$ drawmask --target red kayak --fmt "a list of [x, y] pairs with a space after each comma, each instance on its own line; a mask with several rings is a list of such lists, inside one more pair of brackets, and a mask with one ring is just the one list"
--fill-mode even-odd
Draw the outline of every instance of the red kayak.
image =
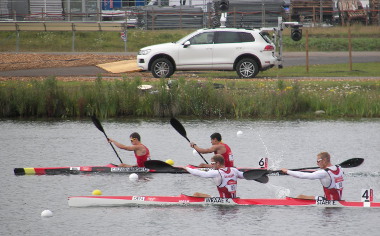
[[321, 197], [317, 200], [310, 200], [287, 197], [282, 199], [249, 199], [233, 198], [207, 197], [206, 198], [200, 197], [195, 197], [182, 194], [178, 196], [73, 196], [68, 198], [68, 203], [70, 207], [84, 207], [107, 206], [153, 205], [207, 205], [246, 206], [250, 205], [275, 206], [310, 206], [333, 207], [359, 207], [380, 208], [380, 202], [365, 201], [361, 202], [343, 201], [327, 200]]

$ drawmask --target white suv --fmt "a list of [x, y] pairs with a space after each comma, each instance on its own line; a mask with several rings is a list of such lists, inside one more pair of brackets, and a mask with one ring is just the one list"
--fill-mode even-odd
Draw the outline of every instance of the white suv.
[[275, 46], [265, 33], [257, 29], [215, 28], [217, 29], [200, 29], [190, 34], [176, 42], [154, 45], [142, 48], [139, 52], [137, 58], [138, 67], [145, 71], [151, 71], [154, 77], [158, 78], [169, 77], [177, 70], [221, 70], [230, 71], [235, 70], [240, 78], [253, 78], [261, 71], [268, 69], [274, 66], [277, 59], [275, 55]]

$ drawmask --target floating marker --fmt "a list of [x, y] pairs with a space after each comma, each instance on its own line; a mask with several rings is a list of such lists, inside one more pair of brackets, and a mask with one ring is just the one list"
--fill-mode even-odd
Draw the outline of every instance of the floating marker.
[[102, 191], [98, 189], [94, 189], [96, 190], [93, 190], [92, 195], [102, 195]]
[[138, 180], [138, 175], [135, 173], [133, 173], [129, 175], [129, 179], [132, 181], [134, 181]]
[[174, 161], [170, 159], [169, 159], [165, 161], [166, 163], [172, 166], [174, 165]]
[[49, 210], [45, 210], [41, 212], [41, 217], [52, 217], [53, 215], [53, 213]]
[[243, 134], [243, 132], [241, 131], [237, 131], [237, 137], [241, 137]]

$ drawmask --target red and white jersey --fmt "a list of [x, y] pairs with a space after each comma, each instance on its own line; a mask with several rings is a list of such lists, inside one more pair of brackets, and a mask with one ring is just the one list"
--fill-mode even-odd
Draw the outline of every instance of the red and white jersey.
[[342, 200], [343, 182], [343, 171], [340, 166], [335, 166], [334, 170], [330, 167], [324, 170], [329, 174], [330, 178], [330, 184], [327, 186], [323, 186], [325, 194], [326, 199], [329, 200]]
[[287, 174], [298, 178], [305, 179], [319, 179], [323, 187], [325, 194], [325, 198], [328, 200], [341, 200], [342, 198], [343, 182], [343, 171], [341, 167], [339, 166], [331, 166], [326, 169], [320, 169], [312, 173], [308, 173], [296, 171], [292, 171], [288, 170]]
[[237, 179], [239, 178], [243, 179], [243, 172], [242, 172], [237, 169], [233, 167], [227, 167], [217, 170], [215, 170], [203, 171], [186, 167], [186, 170], [190, 173], [197, 176], [207, 178], [213, 178], [215, 184], [216, 184], [220, 197], [225, 198], [236, 198], [237, 183]]
[[236, 168], [226, 167], [227, 168], [220, 169], [218, 170], [221, 176], [220, 184], [218, 185], [217, 186], [220, 196], [220, 197], [227, 198], [236, 198], [237, 182], [238, 177], [239, 179], [239, 172]]

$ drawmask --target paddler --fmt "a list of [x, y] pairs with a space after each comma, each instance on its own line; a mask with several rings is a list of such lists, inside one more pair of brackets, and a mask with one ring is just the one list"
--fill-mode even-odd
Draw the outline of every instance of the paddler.
[[[227, 167], [233, 167], [234, 165], [234, 161], [233, 154], [230, 147], [226, 144], [222, 142], [222, 137], [220, 133], [213, 133], [210, 137], [212, 146], [209, 148], [201, 148], [197, 146], [194, 142], [190, 142], [190, 146], [196, 150], [198, 152], [203, 154], [208, 153], [210, 153], [219, 154], [223, 156], [225, 165]], [[197, 167], [209, 168], [213, 168], [213, 166], [209, 164], [202, 163]]]
[[[284, 173], [297, 178], [306, 179], [319, 179], [323, 187], [324, 193], [324, 197], [328, 200], [342, 200], [343, 182], [343, 171], [341, 167], [337, 165], [332, 165], [330, 159], [330, 154], [326, 152], [322, 152], [317, 155], [317, 165], [321, 168], [313, 173], [308, 173], [297, 171], [292, 171], [284, 168], [280, 170]], [[319, 197], [317, 196], [300, 195], [296, 198], [312, 199], [316, 199]]]
[[[208, 178], [213, 178], [220, 196], [222, 198], [236, 198], [237, 182], [237, 178], [243, 179], [243, 173], [234, 167], [226, 167], [224, 163], [224, 157], [219, 154], [215, 154], [211, 159], [210, 163], [214, 170], [204, 171], [194, 169], [190, 167], [184, 167], [190, 174], [201, 177]], [[196, 193], [192, 196], [199, 197], [210, 197], [210, 195], [201, 193]]]
[[114, 143], [118, 148], [123, 149], [129, 151], [134, 151], [137, 163], [136, 165], [132, 165], [124, 164], [124, 163], [117, 165], [120, 167], [135, 167], [133, 166], [141, 167], [145, 167], [144, 163], [146, 162], [144, 161], [150, 160], [150, 154], [149, 150], [146, 146], [141, 143], [141, 139], [140, 135], [136, 132], [135, 132], [130, 135], [130, 141], [132, 145], [131, 146], [127, 146], [120, 143], [114, 140], [109, 138], [108, 141], [110, 143]]

